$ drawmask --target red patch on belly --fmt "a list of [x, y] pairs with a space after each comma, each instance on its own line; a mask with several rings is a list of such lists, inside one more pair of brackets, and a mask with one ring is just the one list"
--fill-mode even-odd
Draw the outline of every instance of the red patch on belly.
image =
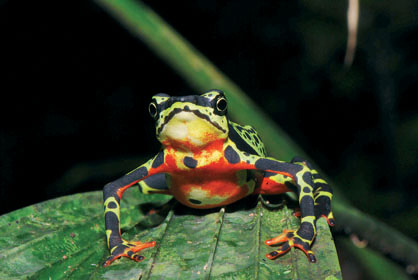
[[184, 172], [184, 174], [171, 174], [170, 191], [172, 195], [180, 202], [185, 205], [194, 208], [199, 208], [204, 209], [217, 207], [227, 205], [236, 201], [248, 195], [248, 188], [246, 185], [240, 186], [237, 183], [237, 177], [234, 172], [210, 172], [202, 170], [198, 170], [191, 172]]
[[[199, 208], [204, 209], [222, 206], [230, 204], [248, 195], [249, 189], [245, 183], [240, 187], [236, 172], [246, 168], [248, 164], [244, 163], [240, 163], [232, 165], [227, 162], [223, 156], [216, 160], [211, 162], [213, 153], [217, 152], [223, 154], [223, 140], [218, 140], [211, 143], [203, 149], [192, 150], [194, 159], [198, 162], [197, 167], [192, 169], [184, 169], [177, 166], [183, 159], [177, 159], [179, 154], [174, 146], [170, 146], [166, 147], [167, 154], [165, 160], [166, 173], [170, 174], [170, 192], [178, 201], [187, 206], [194, 208]], [[199, 165], [200, 162], [205, 162], [204, 166]]]

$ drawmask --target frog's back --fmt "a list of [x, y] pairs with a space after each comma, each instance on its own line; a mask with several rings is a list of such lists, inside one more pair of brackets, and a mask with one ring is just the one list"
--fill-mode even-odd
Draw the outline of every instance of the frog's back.
[[263, 157], [267, 156], [264, 144], [261, 139], [256, 130], [252, 126], [246, 125], [245, 126], [229, 121], [229, 139], [236, 144], [237, 148], [242, 151], [251, 154], [255, 154]]

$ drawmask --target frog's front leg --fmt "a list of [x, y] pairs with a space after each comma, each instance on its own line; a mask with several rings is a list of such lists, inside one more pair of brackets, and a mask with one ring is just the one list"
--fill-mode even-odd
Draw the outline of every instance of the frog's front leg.
[[276, 250], [266, 255], [266, 258], [273, 259], [287, 252], [293, 247], [301, 249], [307, 256], [310, 262], [315, 262], [316, 259], [311, 247], [316, 234], [316, 227], [315, 223], [316, 219], [314, 207], [314, 185], [311, 172], [309, 167], [303, 164], [298, 164], [279, 161], [272, 158], [264, 158], [259, 156], [242, 154], [236, 152], [235, 158], [240, 158], [240, 166], [249, 169], [255, 169], [266, 172], [280, 174], [292, 179], [296, 191], [298, 195], [301, 212], [301, 224], [298, 230], [286, 230], [280, 235], [265, 242], [268, 245], [282, 244]]
[[103, 265], [105, 267], [111, 264], [115, 260], [121, 257], [127, 257], [136, 261], [141, 261], [145, 258], [136, 253], [146, 248], [155, 246], [155, 241], [143, 243], [139, 241], [133, 242], [126, 241], [121, 237], [120, 224], [120, 201], [125, 190], [139, 182], [153, 175], [163, 173], [165, 166], [163, 163], [164, 157], [164, 151], [161, 151], [158, 155], [136, 169], [122, 177], [106, 185], [103, 190], [105, 214], [105, 223], [107, 243], [111, 256], [107, 259]]

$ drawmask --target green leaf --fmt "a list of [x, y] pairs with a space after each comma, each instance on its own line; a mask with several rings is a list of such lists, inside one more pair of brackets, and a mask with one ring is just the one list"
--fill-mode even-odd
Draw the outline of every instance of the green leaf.
[[279, 210], [269, 210], [261, 206], [260, 201], [255, 207], [248, 207], [245, 200], [237, 206], [214, 211], [192, 211], [182, 207], [176, 207], [168, 212], [162, 223], [155, 223], [159, 216], [143, 214], [142, 206], [151, 204], [156, 207], [166, 204], [170, 197], [162, 195], [142, 195], [137, 190], [131, 189], [125, 192], [121, 212], [123, 237], [129, 240], [157, 241], [158, 246], [144, 251], [145, 260], [139, 263], [123, 258], [104, 269], [101, 265], [109, 254], [105, 241], [104, 218], [101, 192], [93, 192], [63, 197], [34, 205], [0, 216], [0, 279], [180, 279], [264, 279], [273, 277], [279, 279], [324, 279], [328, 277], [342, 278], [331, 234], [326, 223], [322, 218], [318, 223], [318, 235], [313, 247], [318, 260], [316, 264], [309, 263], [303, 252], [295, 249], [274, 261], [269, 260], [263, 257], [273, 249], [263, 244], [265, 240], [277, 235], [285, 229], [297, 229], [299, 221], [286, 206]]

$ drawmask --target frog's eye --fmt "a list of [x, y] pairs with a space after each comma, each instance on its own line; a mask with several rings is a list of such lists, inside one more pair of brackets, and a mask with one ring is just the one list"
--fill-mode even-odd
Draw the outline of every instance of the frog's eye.
[[158, 117], [158, 112], [157, 103], [156, 105], [155, 101], [153, 101], [149, 104], [148, 111], [149, 109], [149, 114], [150, 114], [152, 118], [156, 120]]
[[226, 113], [227, 109], [227, 101], [225, 97], [221, 97], [217, 99], [216, 104], [216, 109], [217, 113], [221, 114], [222, 115]]

